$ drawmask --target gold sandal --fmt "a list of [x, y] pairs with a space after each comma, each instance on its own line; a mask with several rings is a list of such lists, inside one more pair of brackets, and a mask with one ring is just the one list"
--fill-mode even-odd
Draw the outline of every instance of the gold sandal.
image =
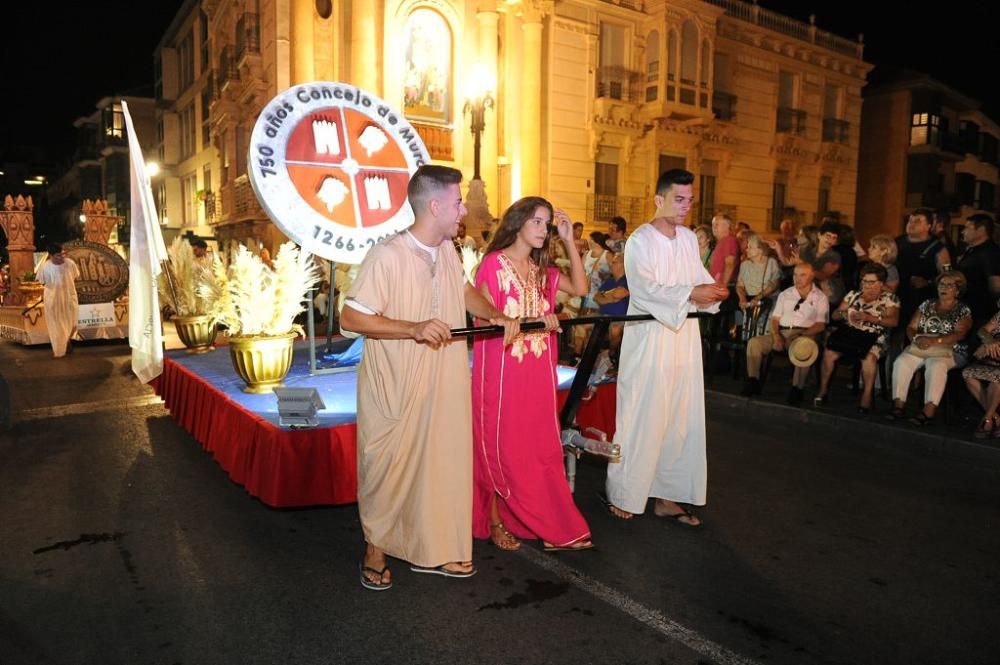
[[506, 551], [516, 551], [520, 549], [521, 545], [521, 541], [508, 531], [505, 527], [502, 522], [498, 522], [490, 524], [490, 540], [497, 548]]

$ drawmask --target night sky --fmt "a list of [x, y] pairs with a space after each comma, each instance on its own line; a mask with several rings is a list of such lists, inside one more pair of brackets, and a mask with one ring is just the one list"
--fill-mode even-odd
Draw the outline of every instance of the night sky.
[[[0, 74], [0, 163], [25, 159], [52, 164], [58, 172], [72, 150], [74, 119], [93, 112], [95, 102], [104, 96], [125, 93], [152, 94], [152, 53], [183, 0], [157, 0], [139, 3], [113, 0], [43, 3], [21, 2], [5, 3]], [[919, 10], [916, 3], [883, 3], [872, 1], [760, 0], [760, 5], [804, 21], [815, 12], [819, 28], [850, 38], [865, 33], [865, 60], [871, 63], [904, 66], [929, 73], [956, 89], [984, 102], [994, 119], [1000, 118], [1000, 89], [993, 71], [1000, 59], [1000, 30], [990, 8], [993, 3], [958, 0]]]

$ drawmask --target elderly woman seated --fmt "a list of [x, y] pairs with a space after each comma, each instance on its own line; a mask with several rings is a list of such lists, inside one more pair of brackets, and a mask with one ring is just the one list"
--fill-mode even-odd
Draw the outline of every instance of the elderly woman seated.
[[891, 420], [902, 419], [911, 379], [918, 368], [925, 366], [923, 409], [909, 421], [918, 426], [924, 426], [931, 423], [946, 387], [948, 371], [966, 363], [968, 350], [964, 340], [972, 325], [971, 310], [958, 299], [966, 288], [966, 279], [960, 271], [945, 271], [936, 277], [937, 298], [924, 301], [913, 315], [905, 332], [912, 341], [895, 361], [892, 378], [894, 405], [886, 417]]
[[867, 263], [860, 271], [860, 290], [849, 292], [831, 316], [833, 321], [842, 323], [828, 337], [821, 370], [821, 385], [813, 404], [820, 406], [826, 403], [831, 378], [838, 360], [862, 361], [863, 388], [859, 408], [860, 413], [866, 414], [871, 410], [878, 359], [886, 354], [890, 329], [898, 325], [899, 311], [899, 302], [895, 295], [884, 290], [887, 275], [884, 267], [876, 263]]
[[962, 371], [963, 377], [970, 392], [984, 410], [984, 416], [975, 433], [976, 438], [1000, 438], [1000, 418], [997, 413], [1000, 403], [1000, 311], [978, 330], [978, 336], [982, 344], [975, 350], [973, 362]]

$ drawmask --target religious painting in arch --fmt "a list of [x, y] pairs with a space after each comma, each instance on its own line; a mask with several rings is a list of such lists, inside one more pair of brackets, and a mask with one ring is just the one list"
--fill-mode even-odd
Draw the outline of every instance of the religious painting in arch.
[[452, 102], [453, 70], [452, 48], [453, 42], [450, 28], [444, 17], [435, 10], [425, 7], [419, 7], [408, 15], [404, 30], [404, 64], [403, 87], [404, 112], [410, 119], [444, 124], [449, 123]]

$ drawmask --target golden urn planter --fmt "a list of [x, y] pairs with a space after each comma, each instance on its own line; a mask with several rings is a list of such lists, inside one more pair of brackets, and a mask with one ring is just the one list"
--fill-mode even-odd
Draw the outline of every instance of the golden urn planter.
[[25, 306], [31, 307], [43, 299], [44, 285], [37, 281], [19, 281], [19, 289], [25, 299]]
[[297, 333], [290, 332], [284, 335], [274, 336], [233, 336], [229, 338], [230, 354], [235, 371], [247, 385], [242, 391], [249, 393], [268, 393], [281, 386], [284, 378], [290, 370], [293, 353], [293, 343]]
[[217, 333], [216, 317], [209, 315], [194, 315], [192, 316], [176, 316], [172, 317], [177, 334], [189, 353], [194, 354], [206, 353], [215, 349], [214, 344]]

